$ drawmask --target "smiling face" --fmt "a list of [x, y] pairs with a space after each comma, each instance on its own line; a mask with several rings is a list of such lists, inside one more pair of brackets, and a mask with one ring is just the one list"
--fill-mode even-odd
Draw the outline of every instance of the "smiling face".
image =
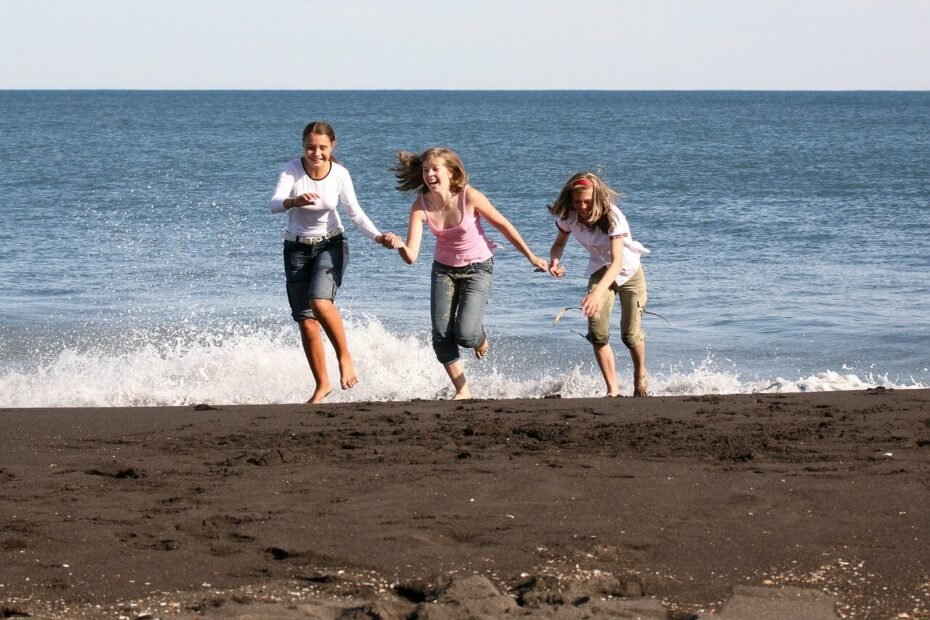
[[583, 188], [573, 189], [571, 195], [572, 207], [578, 214], [582, 220], [589, 221], [593, 212], [594, 202], [594, 191], [593, 187], [581, 187]]
[[436, 158], [429, 158], [423, 162], [422, 169], [423, 181], [426, 187], [431, 191], [450, 190], [452, 176], [450, 171], [440, 159]]
[[313, 170], [324, 170], [330, 161], [335, 144], [328, 135], [316, 133], [309, 133], [306, 137], [303, 144], [304, 148], [304, 158], [308, 167]]

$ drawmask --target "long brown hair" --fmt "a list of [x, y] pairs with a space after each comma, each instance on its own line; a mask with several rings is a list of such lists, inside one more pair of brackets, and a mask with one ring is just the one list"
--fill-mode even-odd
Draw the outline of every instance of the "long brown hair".
[[429, 191], [424, 182], [422, 169], [424, 162], [434, 159], [443, 164], [450, 172], [450, 189], [454, 195], [460, 193], [468, 183], [468, 174], [460, 157], [451, 149], [440, 147], [431, 147], [419, 155], [405, 151], [397, 151], [396, 162], [393, 169], [397, 180], [396, 189], [403, 192], [418, 191], [423, 195]]
[[608, 186], [599, 176], [592, 172], [580, 172], [573, 175], [565, 184], [555, 202], [548, 207], [549, 212], [563, 220], [567, 220], [575, 210], [572, 204], [572, 198], [573, 192], [589, 188], [593, 189], [592, 211], [589, 217], [583, 218], [578, 214], [579, 220], [585, 225], [591, 228], [597, 228], [606, 233], [610, 230], [612, 219], [610, 207], [621, 195]]
[[[303, 130], [302, 135], [302, 142], [305, 142], [307, 138], [310, 134], [325, 135], [331, 140], [334, 148], [336, 143], [336, 136], [332, 125], [325, 121], [314, 121], [307, 124]], [[335, 163], [340, 163], [332, 153], [330, 155], [330, 160]]]

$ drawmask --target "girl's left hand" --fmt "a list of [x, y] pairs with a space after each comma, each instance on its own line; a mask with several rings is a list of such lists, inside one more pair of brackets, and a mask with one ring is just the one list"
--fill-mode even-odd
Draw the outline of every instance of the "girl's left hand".
[[595, 295], [593, 291], [592, 291], [583, 298], [580, 305], [582, 313], [585, 317], [595, 317], [599, 312], [602, 301], [602, 295]]

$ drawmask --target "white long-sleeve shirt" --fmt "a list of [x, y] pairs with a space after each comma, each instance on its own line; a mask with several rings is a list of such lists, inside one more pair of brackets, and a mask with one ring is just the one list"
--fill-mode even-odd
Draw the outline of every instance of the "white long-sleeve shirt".
[[[321, 180], [314, 180], [305, 172], [300, 158], [288, 162], [282, 169], [273, 194], [268, 203], [270, 211], [274, 213], [286, 212], [288, 216], [286, 231], [298, 236], [321, 236], [342, 225], [336, 205], [342, 204], [355, 229], [374, 241], [381, 234], [359, 204], [348, 169], [332, 161], [329, 174]], [[308, 192], [320, 195], [316, 204], [285, 209], [283, 203], [286, 198], [292, 198]]]

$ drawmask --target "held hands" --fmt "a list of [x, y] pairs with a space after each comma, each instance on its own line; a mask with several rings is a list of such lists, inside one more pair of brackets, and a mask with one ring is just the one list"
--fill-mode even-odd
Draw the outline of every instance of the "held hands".
[[375, 240], [387, 249], [399, 249], [405, 245], [397, 235], [392, 232], [386, 232], [378, 239]]
[[565, 267], [561, 265], [559, 259], [553, 257], [549, 262], [544, 270], [554, 277], [562, 277], [565, 275], [566, 271]]

